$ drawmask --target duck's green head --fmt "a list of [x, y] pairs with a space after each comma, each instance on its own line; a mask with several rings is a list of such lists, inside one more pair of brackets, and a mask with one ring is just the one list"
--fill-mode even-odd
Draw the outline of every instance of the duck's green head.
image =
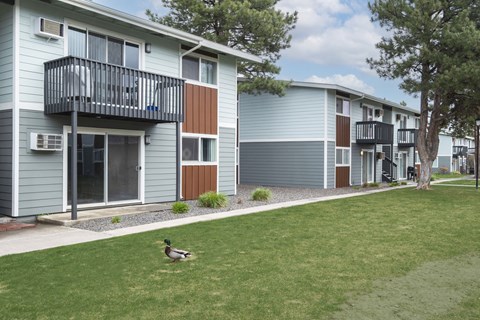
[[164, 239], [164, 243], [168, 245], [169, 247], [171, 245], [171, 241], [168, 239]]

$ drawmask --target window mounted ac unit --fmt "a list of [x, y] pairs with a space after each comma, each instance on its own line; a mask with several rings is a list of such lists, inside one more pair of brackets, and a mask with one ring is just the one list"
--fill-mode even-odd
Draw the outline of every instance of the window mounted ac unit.
[[61, 151], [62, 147], [63, 135], [61, 134], [53, 134], [35, 133], [31, 133], [30, 140], [30, 149], [38, 151]]
[[46, 38], [51, 39], [63, 39], [64, 35], [64, 24], [59, 22], [47, 19], [40, 17], [38, 17], [35, 22], [35, 35]]
[[375, 117], [382, 117], [384, 114], [384, 110], [382, 109], [375, 109]]
[[396, 152], [394, 154], [394, 159], [398, 159], [397, 160], [399, 159], [399, 154], [400, 153]]

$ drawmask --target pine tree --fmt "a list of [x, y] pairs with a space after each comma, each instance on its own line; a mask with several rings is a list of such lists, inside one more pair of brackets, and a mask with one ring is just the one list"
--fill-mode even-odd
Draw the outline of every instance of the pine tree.
[[457, 121], [456, 125], [464, 125], [468, 115], [472, 113], [472, 102], [476, 94], [480, 72], [479, 57], [480, 32], [474, 16], [479, 11], [475, 0], [376, 0], [369, 7], [372, 13], [372, 20], [387, 30], [387, 35], [377, 45], [381, 56], [377, 59], [366, 59], [371, 67], [382, 77], [390, 79], [401, 79], [401, 88], [406, 92], [420, 97], [420, 125], [417, 146], [421, 162], [421, 170], [417, 189], [428, 189], [430, 185], [432, 164], [437, 156], [439, 143], [439, 132]]
[[280, 68], [274, 64], [280, 59], [280, 51], [290, 47], [291, 36], [289, 32], [294, 28], [297, 20], [297, 12], [285, 13], [274, 8], [278, 0], [162, 0], [164, 6], [170, 10], [166, 16], [161, 16], [149, 10], [145, 11], [150, 20], [188, 32], [218, 43], [259, 56], [263, 59], [262, 63], [239, 62], [238, 71], [247, 81], [239, 83], [239, 92], [255, 93], [264, 92], [281, 95], [288, 82], [282, 82], [274, 81], [275, 75], [279, 74]]

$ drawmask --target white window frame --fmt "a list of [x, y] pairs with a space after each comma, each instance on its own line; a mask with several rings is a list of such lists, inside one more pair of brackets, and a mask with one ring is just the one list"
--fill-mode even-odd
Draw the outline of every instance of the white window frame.
[[[190, 83], [204, 86], [214, 88], [218, 88], [219, 84], [219, 60], [217, 59], [200, 54], [196, 53], [190, 53], [184, 56], [182, 55], [180, 63], [180, 74], [183, 78], [183, 57], [197, 58], [199, 59], [198, 68], [199, 79], [197, 80], [193, 79], [185, 78], [187, 83]], [[217, 63], [216, 64], [216, 82], [215, 84], [211, 84], [206, 82], [202, 82], [201, 80], [202, 76], [202, 60], [204, 60]]]
[[[336, 147], [335, 150], [335, 163], [336, 167], [350, 167], [351, 161], [351, 148], [349, 147]], [[342, 150], [342, 154], [341, 163], [337, 163], [337, 150]], [[348, 158], [348, 164], [344, 163], [345, 155], [345, 151], [346, 149], [349, 153]]]
[[[142, 169], [139, 173], [139, 188], [138, 192], [139, 199], [136, 199], [124, 201], [112, 201], [89, 204], [79, 204], [77, 208], [86, 208], [107, 206], [113, 204], [118, 205], [125, 204], [138, 203], [145, 204], [145, 148], [144, 141], [145, 135], [145, 131], [102, 128], [86, 127], [77, 127], [77, 134], [112, 135], [116, 135], [135, 136], [139, 138], [139, 165]], [[65, 137], [63, 140], [63, 212], [65, 212], [72, 207], [68, 203], [68, 136], [72, 131], [72, 126], [63, 126], [63, 136]], [[108, 179], [106, 179], [103, 184], [106, 184]]]
[[[218, 161], [219, 153], [218, 155], [219, 147], [218, 136], [216, 135], [196, 134], [186, 133], [182, 135], [182, 154], [183, 154], [183, 138], [198, 139], [198, 160], [183, 160], [183, 155], [182, 157], [182, 166], [195, 165], [218, 165]], [[214, 153], [215, 153], [215, 161], [201, 161], [203, 150], [203, 146], [201, 142], [202, 139], [210, 139], [215, 140], [215, 145], [216, 149]]]
[[[350, 117], [351, 115], [352, 110], [352, 106], [351, 99], [347, 98], [342, 96], [336, 95], [335, 104], [335, 109], [336, 115], [342, 115], [340, 116]], [[338, 99], [341, 99], [342, 101], [342, 113], [338, 113], [337, 111], [336, 104]], [[343, 101], [348, 101], [349, 103], [349, 112], [348, 114], [344, 114]]]
[[[362, 184], [365, 183], [372, 183], [375, 175], [374, 172], [375, 154], [374, 149], [361, 149], [361, 176]], [[363, 177], [364, 173], [363, 171], [364, 163], [364, 156], [367, 152], [371, 158], [371, 164], [370, 168], [372, 172], [371, 180], [368, 180], [368, 173], [366, 174], [367, 176], [367, 180], [369, 181], [363, 181]]]
[[[124, 42], [123, 66], [125, 66], [125, 42], [131, 43], [139, 46], [139, 70], [144, 70], [145, 54], [145, 42], [137, 38], [130, 37], [120, 33], [114, 32], [113, 31], [97, 27], [73, 20], [65, 20], [65, 29], [66, 31], [64, 37], [64, 56], [68, 56], [69, 49], [68, 46], [68, 28], [71, 27], [82, 30], [85, 30], [87, 33], [87, 40], [86, 44], [88, 53], [88, 32], [92, 32], [100, 34], [105, 36], [123, 40]], [[108, 56], [108, 45], [107, 47], [107, 58]]]
[[438, 155], [435, 160], [434, 160], [432, 164], [432, 168], [438, 168], [438, 161], [439, 163]]

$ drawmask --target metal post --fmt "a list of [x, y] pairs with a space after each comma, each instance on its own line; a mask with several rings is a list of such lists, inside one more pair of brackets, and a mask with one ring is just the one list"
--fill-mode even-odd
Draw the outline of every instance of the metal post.
[[475, 145], [476, 151], [476, 157], [475, 161], [476, 171], [475, 169], [476, 175], [476, 191], [478, 192], [479, 171], [479, 147], [480, 146], [479, 139], [480, 138], [479, 133], [480, 123], [480, 119], [477, 119], [476, 122], [475, 126], [476, 136], [475, 134], [476, 140], [476, 147]]
[[71, 220], [77, 220], [77, 184], [78, 180], [77, 171], [77, 111], [74, 109], [71, 114], [72, 136], [71, 159], [71, 216]]
[[177, 139], [176, 146], [176, 201], [180, 201], [181, 197], [181, 152], [180, 147], [181, 141], [180, 122], [176, 121], [176, 141]]

